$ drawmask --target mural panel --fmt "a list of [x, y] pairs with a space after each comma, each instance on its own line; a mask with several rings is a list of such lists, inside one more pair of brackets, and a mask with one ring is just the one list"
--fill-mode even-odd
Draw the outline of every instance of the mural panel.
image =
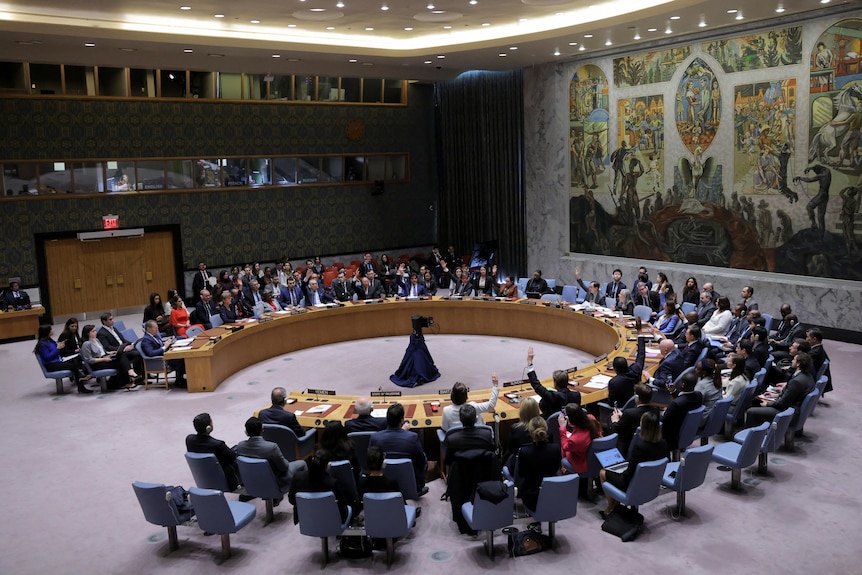
[[684, 72], [676, 93], [674, 114], [678, 132], [687, 149], [694, 154], [699, 150], [702, 154], [708, 149], [714, 138], [720, 122], [721, 112], [721, 98], [718, 82], [711, 68], [700, 58], [695, 58]]
[[621, 136], [620, 147], [611, 154], [612, 188], [618, 196], [617, 204], [626, 221], [633, 222], [649, 217], [653, 210], [661, 206], [661, 193], [663, 186], [664, 116], [664, 100], [662, 94], [617, 101], [618, 132]]
[[803, 61], [802, 48], [802, 26], [772, 30], [749, 35], [712, 41], [701, 44], [702, 50], [710, 55], [718, 61], [724, 71], [728, 73], [755, 70], [793, 64], [798, 64]]
[[615, 87], [625, 87], [670, 81], [680, 64], [689, 57], [691, 49], [688, 45], [665, 50], [636, 54], [614, 59], [613, 64], [614, 83]]

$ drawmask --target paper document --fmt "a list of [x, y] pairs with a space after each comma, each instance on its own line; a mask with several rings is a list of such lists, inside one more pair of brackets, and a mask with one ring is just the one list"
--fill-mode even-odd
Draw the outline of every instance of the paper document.
[[328, 411], [333, 405], [317, 405], [304, 411], [306, 415], [315, 414], [322, 414]]

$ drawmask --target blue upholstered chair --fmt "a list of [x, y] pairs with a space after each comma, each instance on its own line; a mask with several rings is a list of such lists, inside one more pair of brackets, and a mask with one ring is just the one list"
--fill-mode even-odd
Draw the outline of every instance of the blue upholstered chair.
[[642, 321], [646, 322], [650, 321], [652, 313], [652, 309], [648, 306], [644, 305], [636, 305], [633, 310], [633, 314], [635, 317], [639, 317]]
[[517, 282], [518, 290], [518, 294], [520, 298], [526, 298], [526, 286], [530, 278], [518, 278]]
[[761, 447], [770, 427], [770, 422], [764, 422], [759, 426], [749, 429], [743, 442], [737, 443], [732, 441], [715, 446], [712, 456], [712, 459], [718, 463], [732, 468], [732, 474], [731, 489], [740, 490], [741, 469], [752, 465], [757, 458]]
[[210, 319], [211, 324], [213, 328], [219, 327], [223, 325], [225, 323], [224, 322], [220, 315], [212, 315]]
[[307, 536], [321, 538], [324, 568], [329, 559], [328, 537], [336, 537], [341, 535], [348, 526], [352, 518], [352, 509], [349, 505], [346, 519], [342, 522], [340, 511], [333, 491], [327, 492], [297, 492], [296, 497], [296, 506], [299, 517], [299, 523], [300, 533]]
[[484, 500], [475, 493], [472, 501], [465, 502], [461, 508], [464, 518], [469, 526], [474, 530], [486, 533], [484, 544], [490, 558], [494, 560], [494, 530], [510, 526], [513, 521], [514, 499], [514, 485], [510, 480], [505, 482], [507, 498], [497, 504]]
[[194, 338], [205, 331], [199, 326], [193, 325], [186, 330], [186, 338]]
[[[117, 319], [115, 319], [113, 325], [114, 329], [119, 333], [123, 333], [121, 332], [126, 329], [126, 327], [123, 320]], [[131, 340], [129, 341], [133, 341], [135, 340]]]
[[[783, 441], [792, 419], [795, 412], [794, 408], [790, 407], [775, 416], [764, 439], [759, 451], [758, 462], [758, 472], [766, 474], [768, 467], [768, 453], [776, 451]], [[738, 443], [743, 443], [753, 428], [748, 428], [737, 433], [734, 437], [734, 441]]]
[[297, 437], [293, 430], [285, 426], [274, 424], [263, 424], [263, 438], [279, 445], [283, 456], [289, 461], [294, 461], [307, 458], [312, 454], [316, 438], [316, 428], [309, 429], [302, 437]]
[[580, 478], [578, 474], [569, 474], [564, 476], [546, 477], [542, 481], [535, 510], [526, 508], [531, 517], [536, 521], [549, 523], [549, 536], [553, 545], [555, 534], [555, 522], [577, 516], [579, 483]]
[[365, 530], [367, 535], [375, 538], [386, 539], [387, 553], [387, 565], [391, 566], [394, 550], [394, 539], [407, 536], [416, 519], [416, 507], [405, 505], [401, 493], [390, 492], [388, 493], [366, 493], [363, 498], [363, 503], [365, 519]]
[[816, 388], [808, 393], [801, 404], [799, 412], [799, 416], [796, 421], [792, 421], [785, 434], [785, 449], [793, 451], [795, 448], [795, 439], [797, 431], [801, 433], [808, 418], [813, 411], [817, 403], [821, 393]]
[[383, 472], [385, 476], [398, 482], [400, 490], [405, 499], [418, 500], [419, 496], [412, 459], [404, 457], [391, 458], [386, 457]]
[[227, 492], [231, 491], [224, 470], [214, 454], [210, 453], [200, 453], [186, 452], [185, 458], [192, 474], [196, 486], [200, 488], [217, 490]]
[[265, 459], [238, 456], [236, 461], [240, 477], [246, 494], [253, 497], [264, 499], [266, 510], [265, 523], [267, 524], [273, 521], [274, 512], [273, 507], [276, 500], [280, 501], [289, 490], [289, 485], [280, 487], [269, 462]]
[[683, 314], [686, 315], [696, 309], [696, 305], [694, 303], [688, 302], [683, 302], [680, 307]]
[[573, 304], [582, 302], [584, 298], [579, 298], [579, 287], [575, 285], [565, 285], [562, 289], [562, 297], [563, 301]]
[[132, 328], [127, 328], [119, 332], [122, 334], [123, 338], [130, 342], [136, 342], [139, 338], [135, 332]]
[[367, 454], [371, 436], [376, 432], [370, 431], [348, 433], [348, 437], [353, 441], [354, 446], [354, 450], [359, 461], [362, 470], [367, 470]]
[[764, 329], [765, 328], [767, 332], [768, 333], [771, 329], [771, 328], [773, 321], [773, 316], [770, 314], [765, 313], [761, 313], [761, 317], [765, 319]]
[[[604, 401], [596, 403], [599, 409], [599, 420], [603, 426], [609, 426], [611, 423], [611, 416], [615, 407]], [[623, 405], [618, 407], [622, 412], [636, 405], [635, 397], [633, 394]]]
[[703, 405], [688, 412], [685, 417], [680, 428], [678, 445], [674, 446], [669, 446], [671, 450], [671, 461], [679, 461], [680, 457], [680, 452], [689, 447], [696, 437], [698, 429], [702, 420], [705, 408]]
[[329, 473], [343, 489], [345, 493], [349, 496], [351, 502], [359, 502], [358, 489], [356, 483], [356, 477], [352, 466], [349, 460], [337, 460], [330, 462]]
[[588, 479], [587, 486], [587, 496], [589, 500], [594, 500], [594, 486], [595, 480], [599, 478], [599, 473], [602, 467], [595, 454], [602, 451], [615, 448], [617, 447], [618, 434], [615, 433], [604, 437], [593, 439], [587, 453], [587, 471], [585, 475]]
[[733, 399], [731, 395], [716, 401], [702, 429], [698, 431], [697, 435], [701, 440], [701, 445], [707, 445], [709, 442], [709, 438], [722, 432], [724, 428], [726, 417], [730, 409]]
[[116, 369], [110, 368], [105, 368], [93, 370], [91, 365], [87, 361], [82, 361], [85, 372], [93, 377], [100, 385], [101, 392], [104, 393], [108, 391], [108, 378], [117, 376], [118, 373]]
[[171, 495], [164, 484], [155, 484], [135, 481], [132, 485], [145, 518], [149, 523], [167, 528], [170, 552], [178, 548], [177, 526], [189, 521], [192, 516], [191, 512], [180, 513], [171, 500]]
[[734, 425], [741, 425], [744, 420], [745, 413], [750, 406], [755, 390], [757, 386], [757, 382], [753, 380], [745, 386], [739, 396], [735, 405], [733, 405], [726, 416], [725, 423], [725, 436], [729, 437], [733, 430]]
[[65, 370], [49, 371], [46, 369], [42, 360], [38, 353], [34, 353], [35, 356], [45, 378], [48, 379], [55, 379], [57, 394], [60, 395], [64, 394], [63, 379], [67, 378], [74, 381], [74, 373], [70, 370]]
[[[818, 372], [820, 374], [815, 380], [815, 388], [819, 393], [819, 395], [821, 398], [825, 390], [826, 385], [828, 384], [829, 378], [825, 373], [826, 369], [828, 369], [829, 361], [830, 360], [826, 359]], [[811, 412], [809, 415], [813, 415], [817, 405], [818, 405], [818, 402], [815, 402], [812, 407]]]
[[607, 482], [603, 483], [605, 493], [622, 504], [635, 508], [656, 498], [660, 492], [662, 479], [668, 461], [667, 457], [656, 461], [642, 462], [638, 464], [628, 488], [624, 491]]
[[703, 484], [711, 461], [713, 446], [708, 444], [699, 447], [688, 449], [678, 462], [668, 463], [662, 478], [662, 484], [666, 487], [677, 492], [676, 513], [678, 517], [685, 515], [685, 493]]
[[231, 556], [230, 539], [230, 534], [237, 532], [254, 518], [256, 514], [256, 509], [254, 505], [248, 503], [236, 501], [228, 501], [222, 491], [191, 487], [189, 491], [191, 500], [199, 526], [203, 531], [221, 535], [222, 550], [221, 559], [226, 560]]
[[[168, 375], [171, 371], [167, 362], [163, 356], [152, 357], [145, 354], [143, 350], [141, 341], [139, 339], [135, 344], [135, 348], [141, 356], [144, 366], [144, 390], [149, 389], [151, 387], [169, 389]], [[150, 375], [155, 375], [155, 383], [151, 383]], [[164, 383], [158, 383], [163, 375]]]

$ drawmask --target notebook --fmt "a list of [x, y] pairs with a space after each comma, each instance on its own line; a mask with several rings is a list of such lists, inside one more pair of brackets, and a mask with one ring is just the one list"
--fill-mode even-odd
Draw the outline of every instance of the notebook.
[[603, 468], [614, 473], [622, 473], [628, 468], [628, 463], [617, 448], [613, 448], [608, 450], [597, 452], [596, 456]]

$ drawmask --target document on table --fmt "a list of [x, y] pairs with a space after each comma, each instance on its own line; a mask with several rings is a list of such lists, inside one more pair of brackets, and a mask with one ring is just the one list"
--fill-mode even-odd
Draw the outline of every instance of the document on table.
[[608, 385], [611, 378], [606, 375], [596, 375], [591, 378], [589, 382], [584, 385], [584, 387], [595, 389], [605, 389]]
[[194, 338], [187, 338], [183, 339], [175, 340], [171, 346], [171, 349], [178, 349], [190, 347], [194, 341]]
[[326, 413], [329, 409], [333, 407], [332, 405], [317, 405], [304, 411], [305, 415], [317, 414], [321, 414]]

